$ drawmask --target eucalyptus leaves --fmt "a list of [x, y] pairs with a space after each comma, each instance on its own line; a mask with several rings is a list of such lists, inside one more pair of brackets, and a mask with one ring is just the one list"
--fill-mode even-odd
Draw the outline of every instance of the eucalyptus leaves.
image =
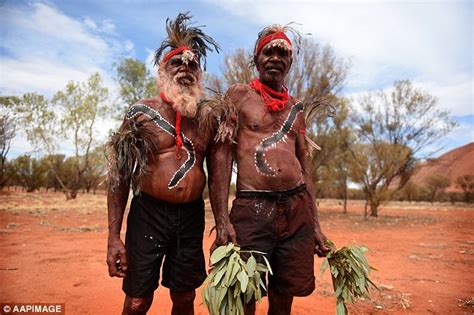
[[327, 244], [331, 247], [331, 251], [326, 257], [321, 267], [321, 277], [329, 265], [332, 278], [333, 286], [337, 300], [336, 307], [336, 314], [339, 315], [347, 314], [346, 302], [353, 302], [353, 298], [368, 297], [368, 290], [371, 285], [377, 288], [375, 284], [369, 279], [370, 270], [377, 270], [370, 266], [365, 256], [368, 249], [362, 246], [351, 246], [343, 247], [338, 250], [333, 242], [327, 240]]
[[[262, 298], [262, 288], [266, 290], [265, 284], [261, 277], [264, 277], [266, 272], [272, 273], [270, 265], [263, 252], [255, 251], [244, 251], [232, 243], [227, 244], [229, 245], [220, 246], [212, 253], [211, 258], [212, 269], [204, 283], [204, 288], [202, 291], [202, 299], [207, 307], [211, 315], [224, 314], [244, 314], [244, 305], [254, 299], [259, 303]], [[258, 263], [253, 254], [261, 255], [266, 264]], [[250, 255], [246, 262], [241, 257], [242, 252]]]

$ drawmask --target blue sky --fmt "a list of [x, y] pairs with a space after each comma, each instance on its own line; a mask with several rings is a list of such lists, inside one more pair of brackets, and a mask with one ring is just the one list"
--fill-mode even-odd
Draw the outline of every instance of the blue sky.
[[[474, 122], [473, 25], [473, 6], [471, 1], [371, 1], [216, 1], [212, 0], [192, 1], [73, 0], [53, 1], [22, 1], [0, 0], [0, 95], [18, 95], [33, 91], [50, 96], [63, 88], [69, 80], [82, 81], [98, 70], [111, 90], [116, 90], [111, 64], [120, 57], [134, 57], [146, 62], [152, 73], [151, 55], [164, 38], [164, 22], [167, 17], [175, 17], [178, 12], [191, 11], [197, 24], [207, 24], [206, 31], [218, 41], [223, 49], [221, 55], [212, 54], [208, 59], [208, 72], [218, 74], [225, 54], [230, 54], [238, 47], [252, 49], [257, 33], [265, 26], [274, 23], [284, 24], [294, 21], [301, 24], [298, 30], [310, 34], [315, 41], [332, 46], [338, 55], [351, 61], [352, 65], [344, 92], [347, 96], [355, 98], [368, 91], [387, 90], [397, 79], [411, 79], [415, 85], [438, 97], [440, 106], [449, 110], [459, 123], [459, 127], [437, 143], [444, 151], [474, 141]], [[11, 154], [18, 155], [30, 149], [20, 135], [13, 143]]]

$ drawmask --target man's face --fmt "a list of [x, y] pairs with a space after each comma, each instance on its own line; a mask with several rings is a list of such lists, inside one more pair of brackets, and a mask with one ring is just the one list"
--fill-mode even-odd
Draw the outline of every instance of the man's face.
[[201, 71], [198, 63], [193, 60], [189, 60], [186, 64], [181, 58], [181, 54], [173, 56], [166, 64], [165, 70], [171, 78], [172, 77], [176, 84], [187, 86], [195, 85], [199, 82]]
[[263, 82], [284, 82], [285, 77], [288, 72], [291, 65], [291, 51], [290, 51], [279, 46], [272, 46], [268, 43], [261, 51], [255, 60], [256, 67], [259, 73], [260, 79]]

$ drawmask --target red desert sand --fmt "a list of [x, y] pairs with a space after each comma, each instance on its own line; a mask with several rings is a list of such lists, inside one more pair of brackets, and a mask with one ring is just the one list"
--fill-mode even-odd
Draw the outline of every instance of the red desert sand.
[[[368, 259], [378, 270], [373, 272], [371, 277], [381, 291], [371, 290], [371, 299], [359, 301], [349, 306], [351, 314], [468, 314], [474, 312], [474, 237], [474, 207], [463, 204], [391, 203], [383, 207], [378, 218], [363, 219], [363, 203], [359, 201], [349, 202], [349, 214], [343, 214], [337, 201], [323, 199], [320, 203], [320, 220], [324, 233], [340, 247], [351, 244], [365, 245], [369, 248]], [[57, 193], [24, 193], [17, 191], [9, 191], [0, 193], [0, 303], [65, 303], [66, 314], [120, 314], [124, 297], [120, 278], [109, 278], [105, 261], [106, 251], [107, 225], [106, 199], [104, 193], [79, 195], [76, 200], [65, 201], [64, 195]], [[309, 297], [294, 299], [293, 314], [335, 314], [335, 303], [329, 271], [321, 279], [318, 272], [323, 259], [315, 259], [315, 272], [317, 279], [317, 288]], [[171, 304], [167, 289], [160, 286], [156, 292], [150, 314], [170, 314]], [[214, 222], [207, 202], [206, 227], [204, 242], [206, 257], [214, 237], [208, 234]], [[208, 314], [200, 298], [199, 288], [195, 304], [196, 314]], [[263, 303], [257, 306], [257, 314], [265, 314], [268, 306], [265, 298]]]

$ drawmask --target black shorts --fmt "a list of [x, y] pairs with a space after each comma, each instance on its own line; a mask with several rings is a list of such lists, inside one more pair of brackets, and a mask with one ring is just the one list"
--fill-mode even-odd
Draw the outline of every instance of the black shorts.
[[144, 297], [154, 292], [158, 287], [161, 266], [164, 258], [162, 285], [174, 291], [183, 292], [191, 291], [200, 286], [206, 277], [205, 260], [203, 250], [204, 216], [204, 201], [200, 199], [186, 204], [175, 204], [164, 202], [146, 194], [142, 193], [133, 198], [128, 217], [125, 247], [127, 252], [128, 270], [123, 282], [123, 290], [129, 297]]
[[306, 296], [312, 293], [315, 288], [314, 263], [314, 223], [313, 219], [314, 205], [312, 198], [304, 184], [295, 188], [284, 191], [238, 191], [231, 210], [230, 219], [236, 231], [238, 244], [245, 250], [255, 250], [265, 252], [273, 271], [273, 275], [268, 275], [269, 288], [281, 294], [292, 296]]

